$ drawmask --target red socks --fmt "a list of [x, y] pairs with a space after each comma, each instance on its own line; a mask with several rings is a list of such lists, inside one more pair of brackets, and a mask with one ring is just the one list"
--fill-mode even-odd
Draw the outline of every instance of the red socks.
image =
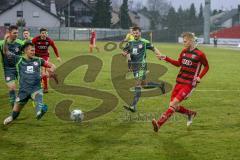
[[189, 115], [193, 114], [193, 111], [189, 110], [182, 106], [179, 106], [178, 110], [176, 111], [182, 114]]
[[43, 89], [48, 89], [48, 81], [47, 76], [44, 76], [42, 77]]
[[163, 125], [172, 115], [175, 111], [175, 109], [173, 107], [169, 107], [167, 111], [161, 116], [157, 123], [158, 123], [159, 127]]

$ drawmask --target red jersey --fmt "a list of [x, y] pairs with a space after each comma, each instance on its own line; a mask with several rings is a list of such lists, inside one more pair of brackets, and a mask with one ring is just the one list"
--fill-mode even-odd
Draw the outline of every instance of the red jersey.
[[49, 51], [48, 49], [50, 45], [53, 49], [56, 56], [59, 57], [58, 49], [57, 48], [53, 40], [48, 37], [47, 36], [45, 40], [41, 39], [41, 37], [39, 36], [37, 36], [33, 38], [32, 41], [32, 42], [35, 46], [35, 55], [39, 57], [49, 57]]
[[96, 39], [96, 32], [94, 31], [95, 32], [91, 32], [90, 41], [91, 44], [94, 44]]
[[[190, 84], [193, 86], [197, 85], [196, 84], [196, 78], [198, 77], [202, 78], [207, 72], [209, 68], [208, 62], [206, 57], [205, 54], [196, 48], [194, 50], [190, 51], [186, 49], [182, 50], [179, 57], [177, 61], [168, 57], [167, 56], [165, 60], [178, 67], [181, 67], [178, 75], [176, 79], [176, 82], [182, 84]], [[200, 73], [202, 65], [204, 65], [204, 68], [201, 73]]]

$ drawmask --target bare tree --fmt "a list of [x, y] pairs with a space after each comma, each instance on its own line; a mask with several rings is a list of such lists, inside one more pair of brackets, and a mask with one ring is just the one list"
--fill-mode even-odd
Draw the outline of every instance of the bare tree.
[[159, 11], [157, 12], [161, 15], [166, 15], [171, 7], [170, 3], [166, 0], [148, 0], [146, 5], [147, 5], [148, 10], [151, 11]]
[[115, 8], [120, 8], [121, 4], [122, 4], [122, 0], [112, 0], [112, 7]]

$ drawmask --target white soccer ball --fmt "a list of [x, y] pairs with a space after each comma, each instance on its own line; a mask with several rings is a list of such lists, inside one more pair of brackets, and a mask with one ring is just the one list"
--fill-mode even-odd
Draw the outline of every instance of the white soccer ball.
[[80, 122], [83, 121], [84, 117], [84, 116], [83, 112], [79, 109], [76, 109], [72, 111], [70, 117], [70, 119], [76, 122]]

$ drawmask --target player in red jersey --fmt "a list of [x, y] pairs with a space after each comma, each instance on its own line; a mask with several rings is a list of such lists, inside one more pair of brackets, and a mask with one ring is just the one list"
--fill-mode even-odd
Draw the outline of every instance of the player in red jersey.
[[[190, 126], [192, 123], [192, 119], [196, 116], [196, 112], [190, 110], [179, 104], [188, 97], [202, 78], [207, 72], [209, 69], [209, 67], [207, 59], [204, 53], [196, 48], [194, 40], [195, 38], [194, 34], [189, 32], [187, 32], [182, 35], [184, 48], [180, 54], [178, 60], [174, 60], [169, 57], [161, 55], [157, 55], [157, 56], [160, 60], [164, 60], [168, 62], [177, 67], [180, 67], [180, 70], [176, 80], [176, 84], [172, 92], [171, 99], [168, 110], [164, 113], [162, 115], [158, 120], [153, 119], [152, 122], [153, 127], [155, 132], [158, 132], [159, 128], [172, 116], [174, 112], [178, 112], [187, 116], [188, 117], [187, 126]], [[202, 70], [200, 69], [203, 64], [204, 68]]]
[[[35, 45], [36, 54], [35, 55], [42, 58], [46, 61], [48, 62], [49, 60], [49, 51], [48, 49], [50, 45], [53, 49], [58, 61], [61, 62], [61, 59], [59, 55], [58, 50], [54, 42], [51, 38], [48, 37], [47, 33], [47, 29], [45, 28], [41, 28], [40, 31], [40, 35], [37, 36], [32, 39], [32, 43]], [[48, 93], [48, 82], [46, 69], [43, 69], [42, 77], [43, 87], [43, 91], [44, 93]]]
[[98, 47], [96, 45], [96, 31], [93, 29], [91, 29], [90, 39], [89, 52], [92, 53], [94, 48], [96, 48], [97, 52], [99, 52], [100, 51]]

